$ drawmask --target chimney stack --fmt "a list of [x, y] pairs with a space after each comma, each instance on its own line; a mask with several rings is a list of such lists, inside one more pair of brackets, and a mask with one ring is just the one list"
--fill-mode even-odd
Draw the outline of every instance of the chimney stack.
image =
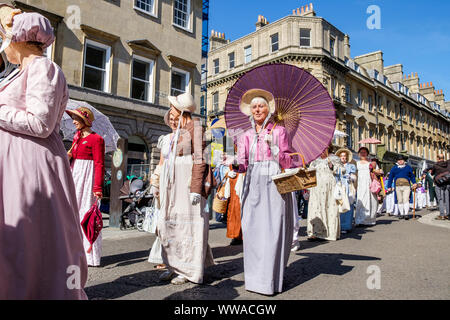
[[261, 15], [258, 15], [258, 20], [256, 24], [255, 24], [256, 26], [256, 30], [258, 30], [265, 26], [266, 25], [270, 24], [269, 23], [265, 17]]
[[351, 58], [350, 53], [350, 47], [351, 49], [350, 42], [350, 38], [348, 34], [347, 33], [344, 37], [344, 56], [348, 58]]
[[229, 43], [229, 42], [230, 41], [225, 39], [225, 34], [223, 33], [218, 32], [214, 30], [211, 31], [210, 44], [210, 50], [214, 50], [219, 48]]

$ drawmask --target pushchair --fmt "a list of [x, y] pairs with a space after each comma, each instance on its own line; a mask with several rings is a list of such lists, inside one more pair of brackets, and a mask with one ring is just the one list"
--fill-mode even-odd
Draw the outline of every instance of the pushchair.
[[146, 207], [149, 206], [150, 200], [154, 197], [150, 193], [151, 184], [146, 185], [143, 180], [137, 178], [133, 178], [130, 180], [126, 181], [120, 190], [120, 194], [119, 199], [123, 201], [123, 207], [127, 206], [122, 212], [120, 220], [120, 230], [125, 230], [131, 228], [135, 228], [142, 232], [143, 221], [145, 217]]

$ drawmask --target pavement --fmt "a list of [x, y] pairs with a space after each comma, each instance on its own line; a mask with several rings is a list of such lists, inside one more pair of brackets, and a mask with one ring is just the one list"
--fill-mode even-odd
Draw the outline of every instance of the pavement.
[[342, 235], [340, 240], [336, 241], [311, 242], [306, 240], [306, 221], [302, 220], [299, 237], [301, 250], [291, 253], [285, 273], [283, 292], [270, 297], [246, 291], [244, 283], [242, 246], [229, 246], [230, 239], [225, 238], [226, 226], [211, 220], [209, 239], [216, 265], [206, 269], [204, 285], [189, 283], [177, 286], [157, 280], [162, 271], [154, 269], [155, 264], [146, 262], [155, 236], [135, 230], [122, 231], [108, 227], [106, 218], [103, 233], [103, 246], [102, 267], [89, 269], [88, 281], [85, 288], [88, 298], [95, 300], [111, 299], [136, 300], [239, 300], [243, 299], [260, 300], [307, 300], [312, 299], [385, 300], [411, 299], [428, 300], [450, 299], [450, 249], [448, 244], [450, 237], [450, 221], [434, 221], [437, 211], [420, 210], [415, 213], [421, 216], [418, 220], [400, 220], [395, 217], [383, 216], [377, 218], [377, 225], [371, 227], [355, 228], [351, 233]]

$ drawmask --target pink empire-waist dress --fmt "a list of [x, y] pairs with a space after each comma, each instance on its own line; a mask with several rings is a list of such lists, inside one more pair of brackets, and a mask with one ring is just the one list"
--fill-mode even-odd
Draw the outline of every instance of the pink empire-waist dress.
[[59, 131], [59, 124], [68, 100], [68, 90], [64, 74], [57, 65], [44, 57], [37, 57], [8, 83], [2, 83], [0, 90], [0, 299], [88, 299], [83, 289], [87, 279], [87, 265], [83, 247], [75, 189], [67, 156]]
[[[294, 228], [293, 197], [291, 193], [281, 195], [270, 177], [280, 173], [282, 168], [291, 168], [292, 160], [289, 155], [292, 151], [286, 128], [277, 125], [272, 132], [272, 149], [275, 154], [278, 150], [278, 155], [273, 154], [268, 144], [264, 138], [271, 128], [271, 123], [267, 128], [261, 131], [256, 140], [256, 133], [254, 129], [247, 130], [239, 139], [238, 152], [238, 159], [241, 169], [246, 171], [242, 193], [241, 220], [243, 240], [245, 290], [267, 295], [282, 292], [284, 272], [287, 265], [291, 247]], [[255, 148], [251, 147], [255, 141]]]

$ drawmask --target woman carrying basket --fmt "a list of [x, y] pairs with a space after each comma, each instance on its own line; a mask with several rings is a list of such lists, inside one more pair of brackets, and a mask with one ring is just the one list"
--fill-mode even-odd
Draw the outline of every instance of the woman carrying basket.
[[252, 128], [246, 131], [240, 138], [238, 146], [238, 158], [241, 173], [246, 171], [243, 189], [242, 204], [241, 212], [244, 255], [244, 273], [246, 290], [272, 296], [276, 292], [282, 292], [284, 271], [289, 257], [293, 231], [293, 206], [291, 193], [281, 195], [271, 177], [280, 173], [282, 168], [290, 168], [292, 163], [290, 155], [292, 147], [285, 128], [268, 122], [275, 110], [275, 103], [273, 95], [265, 90], [253, 89], [248, 91], [241, 97], [240, 110], [250, 118]]

